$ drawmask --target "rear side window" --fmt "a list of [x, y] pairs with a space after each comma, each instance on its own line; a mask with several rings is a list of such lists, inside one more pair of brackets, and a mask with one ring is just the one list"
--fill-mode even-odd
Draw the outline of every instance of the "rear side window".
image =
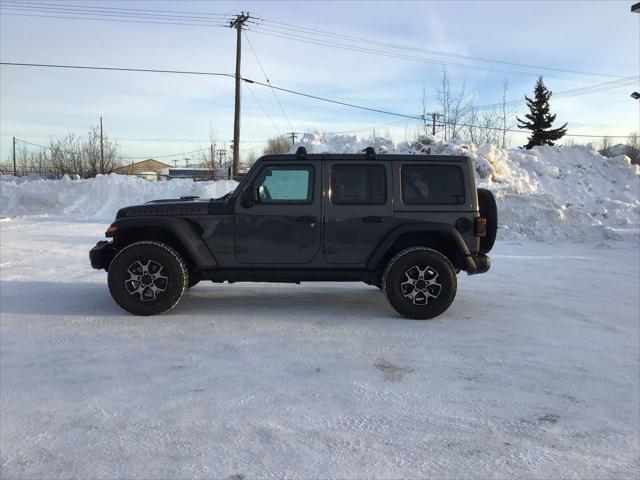
[[339, 205], [380, 205], [385, 204], [387, 199], [386, 184], [386, 176], [385, 167], [381, 165], [333, 165], [331, 172], [331, 203]]
[[403, 203], [410, 205], [415, 204], [425, 205], [442, 204], [461, 204], [465, 203], [464, 183], [462, 171], [459, 166], [445, 165], [406, 165], [401, 168], [401, 190]]

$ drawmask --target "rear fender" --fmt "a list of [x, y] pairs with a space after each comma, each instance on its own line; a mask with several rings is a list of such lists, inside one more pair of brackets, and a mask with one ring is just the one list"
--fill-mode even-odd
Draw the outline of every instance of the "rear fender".
[[455, 254], [455, 258], [451, 259], [454, 266], [459, 268], [471, 274], [476, 272], [477, 267], [471, 254], [466, 244], [458, 231], [452, 226], [448, 224], [433, 222], [423, 222], [415, 224], [403, 224], [393, 229], [389, 233], [376, 248], [367, 262], [367, 269], [374, 270], [379, 268], [381, 264], [389, 254], [390, 250], [399, 239], [404, 236], [410, 234], [431, 234], [446, 238], [447, 245]]

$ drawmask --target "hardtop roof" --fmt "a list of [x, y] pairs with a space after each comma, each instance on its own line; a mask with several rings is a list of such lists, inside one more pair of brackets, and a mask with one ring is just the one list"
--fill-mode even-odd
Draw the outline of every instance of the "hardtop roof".
[[308, 154], [304, 155], [290, 154], [279, 154], [265, 155], [259, 158], [258, 161], [360, 161], [390, 161], [413, 162], [419, 161], [432, 162], [459, 162], [466, 161], [469, 157], [457, 155], [425, 155], [403, 154], [378, 154], [374, 156], [370, 155], [360, 154], [322, 153], [324, 154]]

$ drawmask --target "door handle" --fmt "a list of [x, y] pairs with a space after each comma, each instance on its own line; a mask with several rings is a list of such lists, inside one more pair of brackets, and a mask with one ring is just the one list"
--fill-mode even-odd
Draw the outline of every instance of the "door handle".
[[311, 216], [297, 216], [299, 217], [294, 217], [294, 221], [300, 223], [317, 223], [318, 220], [317, 217]]
[[367, 217], [362, 217], [362, 221], [365, 223], [383, 223], [383, 217], [379, 216], [365, 216]]

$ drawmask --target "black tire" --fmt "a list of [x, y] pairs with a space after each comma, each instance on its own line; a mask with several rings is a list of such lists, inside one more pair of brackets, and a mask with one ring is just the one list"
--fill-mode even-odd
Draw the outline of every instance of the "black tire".
[[171, 247], [163, 243], [152, 241], [141, 241], [130, 244], [119, 251], [110, 264], [108, 274], [108, 284], [110, 293], [117, 304], [125, 310], [136, 315], [154, 315], [163, 313], [175, 307], [187, 288], [189, 281], [188, 270], [180, 255]]
[[[457, 289], [457, 279], [453, 266], [445, 256], [434, 250], [424, 247], [412, 247], [401, 252], [394, 256], [388, 264], [384, 273], [382, 282], [384, 294], [391, 305], [399, 314], [412, 319], [430, 319], [442, 314], [451, 304], [455, 297]], [[415, 279], [419, 283], [412, 283]], [[420, 283], [421, 278], [424, 283]]]
[[481, 188], [477, 188], [480, 216], [487, 220], [486, 229], [487, 227], [486, 236], [480, 238], [480, 247], [479, 252], [487, 254], [493, 247], [496, 239], [498, 224], [498, 213], [496, 201], [493, 193], [489, 190]]
[[197, 274], [193, 273], [189, 273], [189, 279], [187, 288], [189, 289], [197, 285], [201, 280], [201, 279]]

